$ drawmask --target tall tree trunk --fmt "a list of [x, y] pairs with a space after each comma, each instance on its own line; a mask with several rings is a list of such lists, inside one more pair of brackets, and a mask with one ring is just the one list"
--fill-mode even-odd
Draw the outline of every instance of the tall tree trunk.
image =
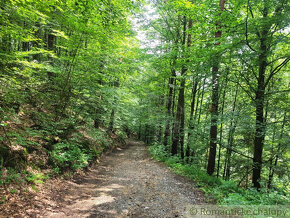
[[219, 177], [220, 167], [221, 154], [221, 150], [223, 142], [222, 143], [223, 139], [222, 141], [223, 135], [223, 123], [224, 107], [225, 103], [226, 91], [228, 80], [228, 73], [227, 71], [225, 82], [223, 93], [223, 99], [221, 111], [221, 121], [220, 132], [219, 143], [218, 158], [217, 175], [217, 177]]
[[[224, 168], [223, 177], [225, 180], [229, 180], [230, 176], [231, 160], [232, 149], [234, 140], [234, 135], [237, 123], [237, 122], [236, 118], [232, 118], [230, 124], [228, 138], [228, 143], [227, 148], [228, 146], [226, 153], [225, 164]], [[234, 115], [236, 107], [237, 96], [238, 94], [238, 86], [237, 86], [234, 99], [232, 113]]]
[[[176, 116], [176, 121], [174, 126], [173, 135], [172, 149], [171, 150], [172, 155], [176, 155], [178, 151], [178, 145], [180, 145], [181, 160], [182, 159], [184, 159], [184, 131], [185, 119], [184, 96], [185, 84], [185, 80], [184, 76], [187, 70], [187, 68], [185, 64], [182, 67], [181, 71], [181, 75], [182, 79], [181, 80], [179, 92], [177, 109]], [[183, 48], [183, 52], [185, 52], [186, 34], [186, 27], [187, 23], [186, 18], [184, 15], [183, 28], [183, 38], [182, 42]], [[191, 39], [189, 39], [188, 42], [188, 46], [190, 46]]]
[[[212, 95], [211, 99], [212, 103], [211, 108], [211, 117], [210, 138], [210, 147], [208, 159], [207, 172], [211, 176], [214, 172], [215, 168], [215, 164], [217, 140], [217, 128], [218, 108], [218, 104], [219, 98], [218, 100], [219, 88], [219, 77], [218, 73], [219, 69], [219, 59], [217, 54], [214, 59], [214, 63], [212, 69]], [[221, 38], [222, 33], [220, 29], [221, 25], [218, 21], [217, 26], [218, 30], [215, 35], [215, 39], [216, 37], [217, 39]], [[220, 0], [220, 10], [222, 11], [224, 10], [225, 0]], [[219, 42], [218, 41], [217, 46], [221, 43]]]
[[[194, 117], [195, 116], [194, 120], [196, 120], [197, 118], [196, 126], [199, 127], [201, 117], [201, 113], [203, 104], [204, 93], [205, 87], [206, 76], [205, 75], [201, 86], [202, 87], [199, 87], [197, 99], [196, 110], [195, 109], [195, 113]], [[195, 152], [194, 148], [191, 152], [190, 156], [193, 157], [194, 157]], [[201, 94], [200, 106], [199, 104], [199, 100]], [[197, 115], [198, 112], [198, 117]], [[200, 90], [201, 88], [201, 92]]]
[[[181, 141], [184, 137], [184, 134], [182, 137], [183, 132], [181, 132], [184, 127], [184, 90], [185, 80], [183, 77], [182, 80], [180, 84], [179, 94], [178, 99], [176, 115], [173, 131], [173, 139], [172, 143], [171, 152], [172, 155], [176, 155], [178, 152], [178, 145], [180, 141], [181, 138]], [[183, 155], [183, 147], [179, 147], [181, 148], [181, 155]], [[182, 71], [183, 75], [185, 71], [184, 70], [186, 69], [182, 69]], [[182, 126], [183, 124], [183, 128]]]
[[[193, 86], [192, 91], [192, 97], [191, 108], [190, 115], [189, 128], [188, 137], [188, 141], [186, 149], [185, 156], [187, 157], [186, 161], [189, 162], [190, 152], [190, 132], [193, 128], [193, 116], [194, 112], [195, 102], [196, 95], [198, 82], [197, 83], [196, 78], [194, 78]], [[187, 45], [188, 49], [191, 45], [191, 34], [188, 34]], [[192, 28], [193, 24], [193, 23], [192, 19], [189, 19], [188, 29], [190, 30]], [[188, 59], [187, 62], [189, 61]]]
[[[33, 41], [33, 46], [36, 48], [40, 48], [40, 44], [39, 42], [41, 38], [41, 26], [40, 22], [36, 22], [35, 25], [37, 27], [37, 31], [35, 32], [35, 36], [37, 39], [34, 43]], [[34, 60], [40, 61], [40, 54], [38, 53], [36, 54], [34, 54], [33, 57]]]
[[[284, 129], [286, 121], [286, 113], [285, 111], [283, 121], [281, 129], [280, 137], [279, 139], [278, 148], [276, 153], [274, 157], [275, 161], [274, 159], [274, 165], [272, 164], [273, 160], [273, 158], [271, 158], [271, 162], [269, 171], [269, 175], [267, 184], [267, 188], [270, 189], [271, 189], [272, 185], [272, 181], [274, 176], [275, 170], [275, 169], [277, 166], [279, 154], [281, 151], [281, 140], [283, 137], [284, 133]], [[275, 138], [275, 135], [274, 136]]]
[[[29, 42], [22, 42], [22, 51], [29, 51]], [[23, 24], [23, 28], [26, 29], [28, 25], [27, 24], [24, 20]]]
[[195, 105], [196, 96], [198, 83], [196, 80], [194, 80], [192, 90], [192, 99], [191, 103], [190, 118], [189, 123], [188, 140], [186, 149], [186, 153], [185, 155], [187, 158], [187, 162], [189, 162], [190, 154], [190, 149], [191, 135], [191, 131], [193, 131], [194, 127], [194, 123], [193, 125], [194, 120], [193, 117]]
[[[174, 134], [175, 122], [174, 122], [175, 106], [176, 97], [177, 83], [177, 79], [174, 80], [174, 81], [172, 101], [172, 106], [171, 113], [172, 119], [171, 134], [172, 132], [171, 137], [171, 143], [173, 142]], [[171, 151], [172, 149], [172, 144], [171, 146]]]
[[[271, 188], [272, 176], [273, 178], [272, 174], [273, 166], [273, 161], [276, 157], [277, 154], [273, 155], [275, 156], [271, 156], [269, 161], [270, 163], [269, 170], [269, 174], [268, 178], [267, 187], [269, 189]], [[271, 149], [271, 153], [275, 154], [274, 150], [274, 146], [273, 145], [275, 144], [276, 132], [276, 125], [274, 122], [273, 127], [272, 142]], [[276, 120], [277, 116], [276, 118], [276, 112], [275, 110], [273, 119]], [[284, 122], [284, 119], [283, 120]], [[283, 124], [282, 125], [283, 127]]]
[[205, 88], [206, 76], [204, 76], [203, 84], [202, 87], [202, 91], [200, 104], [198, 118], [197, 125], [201, 124], [200, 123], [202, 109], [204, 96]]
[[[265, 76], [267, 64], [267, 44], [266, 46], [267, 40], [268, 28], [264, 26], [262, 33], [260, 37], [260, 52], [258, 60], [259, 61], [259, 65], [258, 86], [256, 92], [255, 102], [256, 108], [256, 127], [254, 143], [253, 171], [252, 176], [252, 182], [255, 188], [260, 189], [260, 182], [262, 166], [262, 156], [264, 143], [265, 133], [264, 107], [265, 85]], [[263, 17], [266, 18], [268, 13], [267, 12], [266, 4], [264, 7]]]
[[[162, 137], [163, 131], [163, 127], [162, 122], [163, 124], [163, 118], [160, 118], [158, 122], [158, 127], [157, 140], [159, 144], [162, 144]], [[162, 95], [160, 99], [160, 108], [161, 108], [163, 108], [158, 111], [161, 113], [163, 112], [162, 109], [163, 109], [165, 101], [165, 95]], [[165, 90], [166, 85], [164, 81], [164, 84], [163, 89]]]
[[174, 79], [173, 92], [172, 101], [172, 105], [171, 114], [173, 118], [174, 116], [175, 112], [175, 108], [176, 94], [176, 89], [177, 91], [176, 87], [177, 85], [177, 81], [178, 80]]
[[[180, 118], [179, 135], [179, 139], [180, 147], [181, 159], [184, 159], [184, 134], [185, 116], [184, 98], [185, 82], [185, 78], [183, 78], [181, 83], [181, 87], [179, 95], [180, 105], [179, 103], [180, 111]], [[184, 74], [186, 71], [186, 69], [184, 69]]]
[[171, 70], [171, 77], [169, 78], [168, 87], [169, 85], [169, 90], [167, 104], [167, 118], [165, 130], [164, 135], [164, 143], [163, 143], [165, 147], [167, 147], [169, 139], [170, 133], [170, 125], [172, 116], [171, 115], [171, 110], [173, 98], [173, 95], [174, 83], [176, 75], [175, 68], [175, 64], [176, 60], [174, 60], [172, 69]]

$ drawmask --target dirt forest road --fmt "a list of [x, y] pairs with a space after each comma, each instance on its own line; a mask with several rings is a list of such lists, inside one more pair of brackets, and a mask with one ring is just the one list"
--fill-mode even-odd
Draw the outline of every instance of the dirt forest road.
[[128, 139], [126, 148], [118, 148], [110, 154], [102, 158], [100, 163], [89, 170], [86, 174], [73, 179], [64, 183], [52, 185], [50, 193], [43, 193], [43, 197], [39, 197], [38, 201], [39, 205], [39, 211], [34, 210], [38, 207], [26, 212], [28, 216], [41, 217], [127, 217], [152, 217], [157, 218], [170, 217], [183, 217], [186, 206], [190, 204], [201, 204], [203, 198], [202, 193], [195, 188], [193, 183], [185, 178], [174, 174], [164, 165], [153, 160], [148, 153], [143, 143]]

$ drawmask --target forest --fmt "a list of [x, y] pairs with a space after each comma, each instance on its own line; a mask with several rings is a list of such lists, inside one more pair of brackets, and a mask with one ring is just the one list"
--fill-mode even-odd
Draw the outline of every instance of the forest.
[[246, 205], [258, 204], [265, 205], [289, 205], [289, 59], [290, 6], [288, 0], [200, 0], [48, 0], [0, 0], [0, 201], [0, 205], [7, 204], [11, 195], [22, 195], [23, 187], [30, 186], [37, 192], [39, 182], [43, 185], [52, 178], [70, 176], [93, 165], [102, 154], [126, 143], [125, 139], [134, 138], [145, 143], [151, 155], [157, 160], [164, 163], [177, 174], [190, 178], [204, 192], [206, 197], [219, 204]]

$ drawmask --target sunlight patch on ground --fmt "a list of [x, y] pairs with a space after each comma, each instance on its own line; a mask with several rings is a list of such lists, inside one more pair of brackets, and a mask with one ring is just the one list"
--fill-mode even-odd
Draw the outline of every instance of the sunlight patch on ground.
[[106, 186], [96, 189], [98, 191], [106, 192], [113, 191], [115, 189], [120, 189], [124, 187], [125, 186], [122, 186], [118, 184], [113, 184]]
[[113, 196], [107, 194], [103, 192], [104, 193], [101, 193], [99, 197], [91, 197], [90, 199], [84, 200], [80, 200], [76, 202], [77, 203], [71, 205], [69, 208], [78, 208], [78, 210], [82, 211], [86, 210], [90, 210], [95, 206], [107, 203], [111, 203], [115, 201], [115, 197], [111, 197]]

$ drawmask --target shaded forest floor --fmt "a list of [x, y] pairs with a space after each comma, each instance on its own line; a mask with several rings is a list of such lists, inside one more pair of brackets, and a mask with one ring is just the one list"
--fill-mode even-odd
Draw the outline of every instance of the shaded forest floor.
[[[123, 148], [118, 147], [115, 151], [101, 159], [101, 163], [89, 169], [86, 173], [77, 175], [71, 180], [52, 180], [42, 185], [39, 192], [35, 193], [33, 197], [23, 202], [19, 202], [11, 212], [15, 214], [2, 214], [5, 215], [36, 217], [182, 217], [187, 205], [192, 204], [199, 204], [204, 201], [204, 197], [201, 191], [196, 188], [192, 182], [185, 178], [174, 174], [164, 165], [152, 159], [143, 143], [131, 140], [127, 140], [127, 146]], [[8, 209], [5, 213], [9, 213]]]

